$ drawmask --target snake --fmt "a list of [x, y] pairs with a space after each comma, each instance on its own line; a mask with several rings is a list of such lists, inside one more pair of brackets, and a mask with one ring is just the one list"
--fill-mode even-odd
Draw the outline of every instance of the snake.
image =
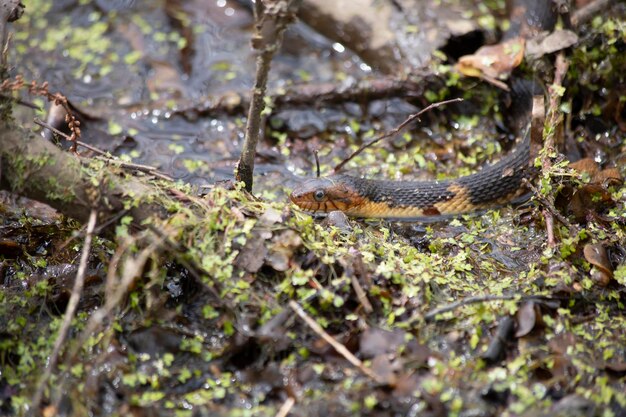
[[289, 196], [291, 201], [300, 208], [308, 212], [317, 213], [327, 213], [333, 211], [340, 211], [351, 217], [368, 218], [379, 218], [404, 221], [434, 221], [469, 213], [500, 207], [509, 203], [516, 203], [525, 200], [529, 194], [523, 182], [532, 175], [531, 158], [530, 112], [533, 93], [537, 91], [537, 85], [527, 80], [517, 80], [511, 87], [514, 114], [512, 115], [524, 128], [518, 131], [518, 143], [510, 152], [495, 163], [484, 166], [474, 174], [446, 180], [420, 181], [388, 180], [372, 179], [340, 174], [309, 179], [298, 185]]
[[[504, 105], [512, 110], [508, 116], [514, 120], [516, 125], [525, 127], [518, 130], [518, 144], [505, 156], [495, 163], [484, 166], [474, 174], [453, 179], [437, 181], [399, 181], [372, 179], [340, 174], [306, 180], [295, 188], [289, 196], [292, 202], [305, 211], [317, 213], [337, 210], [353, 217], [429, 221], [475, 212], [523, 201], [529, 194], [523, 182], [535, 173], [531, 165], [531, 136], [530, 131], [532, 100], [533, 95], [544, 92], [535, 81], [513, 78], [510, 82], [511, 102]], [[527, 37], [542, 31], [552, 31], [559, 14], [551, 2], [544, 0], [512, 0], [509, 9], [511, 26], [502, 39], [507, 39], [517, 36]]]

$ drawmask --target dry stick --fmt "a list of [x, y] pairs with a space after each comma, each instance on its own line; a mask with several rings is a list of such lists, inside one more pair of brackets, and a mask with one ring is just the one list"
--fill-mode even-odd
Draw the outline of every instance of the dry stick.
[[[127, 260], [125, 264], [119, 280], [114, 279], [117, 269], [110, 269], [107, 275], [106, 292], [106, 303], [92, 314], [78, 339], [78, 343], [70, 350], [66, 357], [66, 363], [71, 364], [78, 352], [86, 343], [89, 337], [91, 336], [99, 329], [106, 319], [110, 317], [114, 309], [123, 301], [124, 297], [128, 294], [128, 290], [135, 280], [141, 273], [150, 256], [159, 249], [163, 242], [162, 238], [158, 238], [145, 249], [138, 254], [136, 258]], [[122, 252], [132, 246], [136, 242], [128, 241], [122, 244], [121, 248], [118, 248], [116, 263], [122, 257]], [[62, 397], [58, 396], [53, 403], [53, 408], [58, 409], [58, 405]], [[66, 382], [65, 378], [58, 384], [62, 389]]]
[[616, 0], [596, 0], [579, 9], [572, 15], [571, 23], [575, 27], [585, 23], [591, 19], [595, 15], [601, 11], [606, 9], [612, 5]]
[[427, 321], [433, 321], [438, 315], [455, 310], [456, 309], [463, 306], [475, 303], [479, 303], [493, 301], [501, 301], [521, 299], [528, 300], [548, 300], [551, 298], [544, 296], [526, 296], [518, 294], [513, 294], [509, 295], [486, 295], [469, 297], [464, 299], [430, 311], [423, 317]]
[[8, 54], [8, 44], [9, 46], [11, 36], [8, 31], [8, 23], [18, 20], [23, 14], [25, 6], [20, 0], [2, 0], [0, 3], [0, 47], [3, 49], [0, 57], [0, 70], [4, 73], [3, 78], [6, 74], [8, 62], [7, 58]]
[[88, 258], [90, 253], [92, 239], [97, 219], [97, 211], [92, 209], [89, 217], [83, 249], [80, 260], [79, 266], [70, 298], [65, 313], [63, 321], [53, 348], [53, 351], [49, 359], [48, 364], [38, 384], [37, 389], [32, 401], [31, 411], [32, 415], [37, 415], [46, 385], [56, 365], [61, 348], [66, 338], [78, 305], [84, 284], [87, 267]]
[[[544, 140], [544, 146], [542, 160], [542, 171], [547, 172], [552, 166], [550, 155], [555, 151], [555, 133], [562, 120], [562, 115], [559, 109], [561, 101], [561, 87], [569, 65], [561, 51], [556, 57], [555, 68], [555, 72], [553, 84], [549, 88], [549, 104], [546, 125], [549, 128]], [[548, 243], [552, 248], [556, 245], [553, 228], [554, 224], [553, 218], [556, 217], [572, 231], [571, 225], [567, 221], [554, 207], [554, 196], [543, 196], [535, 190], [535, 194], [539, 199], [543, 201], [545, 209], [542, 210], [546, 223]]]
[[[553, 202], [548, 199], [541, 194], [537, 187], [534, 186], [531, 182], [526, 179], [521, 180], [525, 186], [533, 193], [535, 199], [548, 209], [541, 212], [549, 214], [549, 215], [554, 217], [558, 220], [565, 226], [573, 233], [576, 233], [574, 226], [569, 222], [567, 218], [560, 213], [555, 207]], [[553, 231], [548, 231], [549, 236]], [[550, 224], [554, 224], [552, 220], [550, 220]], [[548, 223], [548, 219], [546, 217], [546, 223]]]
[[319, 150], [315, 150], [314, 153], [316, 165], [316, 177], [319, 178], [321, 173], [320, 168], [319, 154]]
[[395, 135], [410, 123], [426, 112], [439, 107], [450, 103], [463, 101], [462, 97], [447, 100], [430, 104], [430, 105], [418, 112], [409, 116], [407, 119], [394, 129], [378, 137], [363, 145], [334, 168], [334, 173], [338, 173], [347, 163], [366, 149], [384, 139]]
[[352, 273], [350, 279], [351, 277], [351, 283], [357, 297], [360, 303], [363, 307], [366, 313], [373, 313], [373, 307], [369, 300], [356, 275], [356, 274]]
[[314, 331], [319, 335], [347, 360], [352, 364], [359, 369], [366, 375], [378, 383], [382, 383], [385, 381], [381, 377], [372, 370], [364, 365], [361, 360], [354, 356], [344, 345], [340, 343], [330, 335], [314, 320], [304, 311], [300, 305], [293, 300], [289, 300], [289, 305], [296, 314]]
[[265, 7], [262, 1], [255, 1], [255, 33], [252, 43], [254, 48], [260, 51], [256, 61], [255, 83], [252, 92], [252, 98], [249, 109], [242, 152], [236, 170], [236, 180], [244, 182], [245, 188], [248, 192], [252, 191], [253, 180], [254, 162], [258, 140], [260, 135], [261, 121], [261, 114], [265, 107], [265, 97], [268, 76], [273, 56], [279, 48], [282, 41], [282, 35], [293, 17], [293, 13], [290, 9], [293, 0], [278, 0]]
[[[131, 169], [150, 174], [169, 181], [174, 181], [172, 178], [165, 174], [160, 172], [156, 167], [140, 164], [126, 162], [113, 157], [108, 153], [98, 148], [84, 142], [76, 140], [77, 145], [84, 147], [102, 156], [101, 159], [121, 166], [125, 168]], [[69, 140], [71, 140], [70, 136], [60, 131], [49, 124], [35, 117], [34, 123], [50, 130], [54, 133], [63, 137]]]
[[5, 100], [9, 100], [14, 102], [17, 104], [36, 110], [42, 110], [41, 107], [40, 107], [33, 103], [20, 98], [15, 97], [4, 94], [0, 94], [0, 98]]
[[278, 411], [275, 417], [287, 417], [288, 414], [295, 403], [295, 399], [292, 397], [288, 397], [282, 405], [280, 409]]

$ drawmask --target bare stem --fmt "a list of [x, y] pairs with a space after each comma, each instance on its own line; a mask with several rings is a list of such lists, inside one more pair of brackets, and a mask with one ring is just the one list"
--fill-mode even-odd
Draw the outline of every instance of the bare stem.
[[38, 384], [36, 392], [33, 398], [31, 412], [33, 415], [37, 415], [39, 408], [47, 382], [56, 366], [60, 352], [68, 333], [78, 305], [84, 284], [93, 233], [95, 228], [97, 217], [97, 211], [92, 209], [89, 217], [84, 244], [77, 273], [72, 291], [60, 330], [54, 344], [53, 351], [49, 359], [48, 364]]
[[411, 115], [397, 127], [370, 141], [359, 148], [348, 157], [335, 167], [334, 172], [338, 173], [348, 162], [368, 148], [382, 140], [398, 134], [403, 128], [423, 114], [433, 109], [446, 104], [463, 101], [463, 98], [455, 98], [449, 100], [433, 103], [416, 113]]
[[261, 114], [265, 107], [265, 98], [268, 76], [272, 60], [274, 55], [281, 45], [283, 32], [294, 18], [295, 11], [292, 6], [295, 0], [278, 0], [267, 5], [260, 1], [255, 2], [255, 9], [256, 28], [254, 37], [252, 41], [253, 48], [260, 52], [256, 60], [256, 69], [255, 82], [252, 92], [252, 98], [249, 109], [242, 152], [236, 170], [236, 180], [244, 182], [247, 192], [252, 192], [255, 153], [261, 129]]
[[290, 300], [289, 305], [292, 310], [314, 331], [336, 350], [340, 354], [353, 365], [359, 369], [366, 375], [376, 382], [383, 382], [383, 379], [371, 369], [363, 364], [363, 362], [351, 353], [344, 345], [340, 343], [323, 329], [313, 318], [311, 318], [297, 302]]

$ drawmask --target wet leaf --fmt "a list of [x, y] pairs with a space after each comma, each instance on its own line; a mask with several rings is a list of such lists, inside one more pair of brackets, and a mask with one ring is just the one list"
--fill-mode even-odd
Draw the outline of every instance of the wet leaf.
[[294, 230], [287, 230], [282, 233], [274, 237], [273, 242], [269, 249], [266, 257], [268, 265], [277, 271], [285, 271], [289, 269], [290, 261], [294, 253], [302, 244], [302, 239]]
[[254, 234], [246, 243], [235, 259], [235, 264], [239, 267], [251, 273], [259, 271], [265, 262], [265, 257], [268, 251], [265, 244], [265, 240], [258, 235]]
[[582, 175], [583, 179], [587, 179], [586, 183], [576, 189], [571, 185], [566, 185], [562, 190], [557, 201], [558, 206], [570, 212], [579, 221], [584, 221], [589, 215], [596, 216], [608, 207], [612, 207], [615, 203], [608, 187], [621, 183], [622, 179], [618, 169], [612, 168], [601, 170], [597, 163], [591, 158], [583, 158], [568, 165]]
[[517, 329], [515, 333], [515, 337], [518, 338], [528, 335], [534, 328], [537, 321], [537, 317], [538, 311], [538, 307], [534, 302], [530, 301], [523, 304], [518, 310], [516, 314], [516, 319]]
[[268, 208], [259, 218], [259, 223], [260, 223], [266, 226], [271, 226], [282, 221], [282, 216], [280, 212], [272, 208]]
[[361, 334], [359, 349], [361, 355], [365, 358], [375, 357], [382, 354], [395, 352], [404, 342], [404, 332], [398, 329], [393, 331], [389, 331], [377, 328], [369, 328]]
[[613, 270], [604, 245], [600, 244], [585, 244], [583, 251], [585, 258], [595, 268], [592, 268], [591, 275], [595, 282], [602, 286], [608, 285], [613, 276]]
[[539, 58], [547, 54], [550, 54], [572, 46], [578, 42], [578, 37], [574, 32], [567, 30], [555, 30], [554, 32], [545, 35], [541, 35], [527, 41], [526, 48], [526, 56], [535, 58]]
[[458, 71], [467, 76], [476, 77], [485, 77], [489, 79], [495, 80], [507, 77], [513, 69], [520, 65], [524, 57], [525, 45], [525, 40], [520, 37], [516, 37], [495, 45], [484, 46], [477, 50], [474, 54], [461, 57], [456, 67]]
[[387, 354], [382, 354], [373, 358], [371, 366], [372, 371], [381, 378], [383, 382], [389, 385], [394, 385], [396, 380], [395, 373], [391, 362]]

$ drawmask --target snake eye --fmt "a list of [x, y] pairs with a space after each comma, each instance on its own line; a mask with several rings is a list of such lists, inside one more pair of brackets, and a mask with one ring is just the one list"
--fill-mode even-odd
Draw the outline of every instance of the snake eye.
[[316, 190], [314, 194], [314, 197], [316, 201], [320, 202], [324, 199], [325, 195], [325, 193], [323, 190], [319, 189], [320, 190]]

